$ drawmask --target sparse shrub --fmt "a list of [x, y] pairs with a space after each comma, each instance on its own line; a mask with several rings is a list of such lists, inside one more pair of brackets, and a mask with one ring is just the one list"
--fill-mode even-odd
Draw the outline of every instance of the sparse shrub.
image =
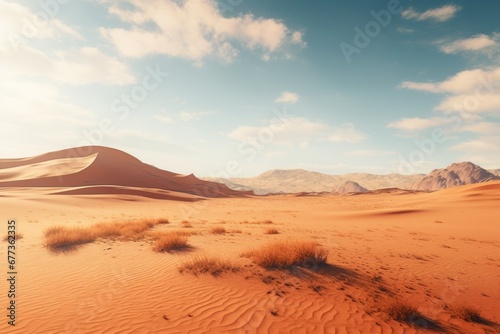
[[83, 244], [88, 243], [95, 241], [96, 237], [95, 233], [91, 229], [78, 227], [66, 228], [54, 227], [48, 229], [45, 233], [45, 247], [53, 251], [67, 249]]
[[92, 242], [99, 238], [104, 239], [111, 239], [120, 238], [128, 240], [138, 240], [144, 238], [146, 231], [152, 227], [158, 224], [164, 223], [165, 219], [151, 220], [146, 219], [137, 221], [121, 223], [120, 222], [100, 223], [87, 227], [71, 227], [55, 226], [48, 228], [45, 232], [45, 246], [53, 251], [70, 248], [83, 244]]
[[193, 225], [188, 221], [182, 221], [181, 224], [182, 227], [185, 228], [193, 228]]
[[480, 310], [474, 307], [470, 306], [462, 305], [458, 305], [460, 306], [450, 307], [452, 315], [468, 322], [481, 322], [482, 318], [481, 317]]
[[414, 305], [404, 301], [398, 300], [394, 300], [389, 302], [385, 305], [385, 311], [388, 316], [393, 319], [397, 321], [410, 323], [414, 321], [414, 320], [419, 314], [416, 307]]
[[159, 218], [156, 223], [160, 225], [164, 224], [168, 224], [171, 222], [166, 218]]
[[207, 273], [215, 276], [219, 275], [224, 272], [229, 271], [234, 272], [240, 269], [229, 261], [229, 260], [218, 257], [205, 255], [199, 255], [194, 257], [180, 265], [178, 269], [181, 273], [186, 272], [192, 273], [194, 275]]
[[215, 227], [210, 230], [210, 232], [213, 234], [222, 234], [226, 233], [226, 229], [223, 227]]
[[313, 261], [319, 265], [326, 263], [328, 254], [327, 250], [326, 250], [316, 243], [304, 241], [278, 241], [245, 253], [244, 252], [243, 256], [251, 257], [255, 263], [265, 268], [273, 268], [284, 269], [289, 268], [294, 265], [303, 265], [304, 263]]
[[155, 244], [153, 248], [156, 252], [162, 252], [174, 250], [180, 250], [185, 249], [189, 247], [187, 243], [188, 237], [175, 232], [166, 232], [168, 233], [157, 234], [156, 237]]
[[274, 228], [270, 228], [266, 230], [265, 229], [265, 234], [278, 234], [280, 233], [279, 230], [278, 230]]

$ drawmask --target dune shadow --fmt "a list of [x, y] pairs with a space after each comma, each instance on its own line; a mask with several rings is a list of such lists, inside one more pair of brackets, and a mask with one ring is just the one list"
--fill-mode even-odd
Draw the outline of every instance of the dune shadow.
[[473, 317], [473, 319], [471, 319], [471, 323], [472, 322], [483, 325], [498, 328], [500, 328], [500, 324], [494, 322], [484, 318], [481, 316], [476, 316], [478, 317]]
[[290, 268], [289, 272], [294, 276], [300, 279], [308, 280], [320, 277], [333, 279], [333, 280], [353, 283], [360, 282], [363, 278], [359, 273], [351, 269], [336, 265], [328, 264], [319, 264], [313, 261], [303, 261], [305, 262], [299, 265], [294, 265]]
[[185, 254], [195, 252], [197, 248], [193, 246], [189, 245], [187, 245], [182, 247], [174, 249], [162, 251], [158, 253], [178, 254]]
[[449, 333], [449, 330], [444, 327], [441, 323], [435, 320], [433, 320], [419, 313], [415, 313], [406, 321], [407, 323], [415, 328], [420, 329], [431, 332], [442, 333]]

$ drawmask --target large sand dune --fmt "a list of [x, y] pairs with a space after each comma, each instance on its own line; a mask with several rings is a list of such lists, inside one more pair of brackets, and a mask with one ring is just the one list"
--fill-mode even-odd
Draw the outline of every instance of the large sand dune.
[[[127, 153], [111, 148], [96, 146], [88, 146], [54, 152], [31, 158], [0, 160], [0, 188], [39, 187], [48, 187], [59, 188], [78, 187], [71, 191], [72, 194], [108, 193], [116, 188], [118, 194], [124, 194], [130, 187], [153, 190], [149, 197], [155, 197], [158, 189], [174, 192], [187, 193], [202, 197], [215, 197], [242, 196], [251, 192], [240, 192], [232, 190], [222, 184], [201, 180], [192, 175], [182, 175], [162, 170], [142, 162]], [[116, 186], [105, 188], [101, 186]], [[137, 194], [137, 190], [130, 193]]]
[[[119, 195], [99, 189], [94, 194], [81, 195], [87, 188], [68, 187], [56, 196], [50, 193], [55, 188], [2, 188], [0, 202], [8, 218], [16, 218], [24, 238], [19, 241], [19, 270], [18, 323], [9, 333], [396, 333], [500, 333], [500, 315], [500, 237], [500, 181], [477, 185], [463, 186], [431, 193], [412, 193], [384, 192], [345, 196], [334, 195], [215, 198], [194, 202], [159, 200], [131, 192]], [[191, 247], [185, 252], [155, 253], [149, 240], [125, 241], [104, 239], [81, 246], [69, 252], [51, 252], [43, 246], [45, 229], [53, 225], [86, 227], [98, 222], [131, 221], [154, 217], [170, 218], [171, 224], [156, 226], [155, 230], [196, 232], [187, 239]], [[243, 252], [266, 244], [274, 240], [309, 240], [317, 242], [329, 251], [328, 265], [320, 268], [312, 264], [287, 270], [267, 270], [252, 263], [251, 259], [239, 256]], [[217, 276], [180, 273], [177, 268], [182, 262], [198, 254], [212, 254], [229, 259], [242, 269], [238, 272]], [[415, 317], [413, 325], [388, 317], [383, 306], [392, 299], [414, 302], [423, 318]], [[483, 316], [481, 322], [468, 322], [454, 316], [450, 308], [461, 304], [477, 307]], [[212, 227], [223, 227], [227, 233], [212, 234]], [[280, 234], [265, 234], [268, 227], [276, 228]], [[0, 256], [6, 257], [5, 242], [0, 245]], [[193, 228], [182, 228], [183, 220], [188, 220]], [[4, 320], [0, 325], [1, 333], [7, 330]], [[10, 162], [9, 169], [23, 165]], [[75, 180], [65, 176], [63, 183]], [[259, 223], [271, 219], [272, 224]]]

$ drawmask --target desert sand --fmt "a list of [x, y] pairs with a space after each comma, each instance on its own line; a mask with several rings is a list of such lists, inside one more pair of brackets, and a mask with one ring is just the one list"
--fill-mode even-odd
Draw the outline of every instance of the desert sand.
[[[500, 182], [496, 181], [447, 189], [432, 193], [383, 191], [347, 196], [327, 194], [311, 196], [296, 195], [254, 196], [219, 188], [217, 195], [209, 199], [192, 191], [194, 184], [204, 184], [195, 177], [164, 173], [165, 187], [154, 187], [157, 169], [139, 169], [143, 180], [119, 179], [125, 174], [105, 172], [115, 164], [139, 164], [131, 158], [121, 162], [122, 155], [110, 158], [100, 150], [80, 158], [67, 158], [67, 152], [60, 152], [49, 157], [0, 161], [0, 202], [3, 220], [16, 219], [23, 238], [18, 241], [18, 308], [16, 327], [8, 327], [5, 320], [0, 323], [0, 332], [17, 333], [415, 333], [436, 332], [459, 333], [500, 333]], [[103, 222], [129, 222], [159, 218], [168, 219], [170, 223], [154, 226], [152, 230], [189, 231], [188, 248], [181, 251], [155, 252], [151, 240], [146, 238], [134, 240], [102, 239], [56, 252], [45, 247], [44, 231], [53, 226], [84, 227]], [[315, 241], [328, 251], [327, 266], [310, 261], [281, 270], [263, 268], [241, 254], [278, 240]], [[178, 267], [191, 258], [201, 254], [208, 254], [229, 260], [240, 269], [215, 275], [180, 272]], [[403, 301], [415, 304], [419, 312], [409, 321], [397, 321], [387, 314], [385, 306], [392, 301]], [[478, 321], [466, 321], [453, 314], [453, 308], [460, 305], [474, 306], [482, 315]], [[0, 243], [0, 256], [5, 259], [7, 242]], [[213, 233], [214, 226], [224, 228], [220, 234]], [[266, 234], [269, 228], [277, 229], [276, 234]], [[2, 292], [7, 290], [6, 282], [2, 279]], [[168, 181], [175, 187], [168, 189]]]

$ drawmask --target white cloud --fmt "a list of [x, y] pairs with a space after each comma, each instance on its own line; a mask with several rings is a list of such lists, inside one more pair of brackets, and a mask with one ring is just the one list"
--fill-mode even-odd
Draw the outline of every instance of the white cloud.
[[468, 38], [456, 40], [452, 42], [442, 43], [438, 43], [442, 52], [450, 54], [455, 53], [462, 51], [476, 51], [488, 49], [499, 45], [498, 37], [496, 33], [493, 38], [487, 35], [480, 34], [475, 36]]
[[156, 114], [151, 117], [163, 123], [168, 124], [174, 123], [178, 120], [183, 122], [187, 122], [199, 120], [203, 118], [217, 114], [217, 112], [213, 111], [195, 111], [193, 112], [183, 111], [177, 114], [168, 114], [164, 111], [160, 114]]
[[31, 39], [43, 39], [61, 37], [69, 37], [81, 39], [82, 37], [75, 30], [59, 20], [50, 17], [43, 11], [37, 12], [33, 12], [28, 8], [18, 3], [0, 0], [0, 45], [17, 50], [23, 44], [27, 43]]
[[287, 44], [301, 44], [303, 35], [291, 30], [281, 21], [276, 19], [256, 18], [251, 14], [241, 15], [237, 17], [223, 17], [214, 0], [186, 0], [182, 1], [168, 0], [153, 0], [149, 1], [135, 0], [127, 0], [120, 2], [113, 2], [109, 8], [109, 13], [116, 16], [122, 21], [130, 24], [129, 28], [100, 28], [101, 34], [110, 41], [121, 54], [128, 57], [142, 57], [154, 54], [160, 54], [193, 60], [198, 64], [205, 58], [209, 56], [215, 56], [226, 61], [232, 61], [239, 53], [235, 45], [251, 50], [259, 49], [267, 53], [275, 52], [281, 47]]
[[461, 10], [460, 6], [450, 4], [441, 7], [427, 10], [423, 12], [419, 12], [411, 7], [407, 9], [402, 12], [402, 17], [406, 19], [414, 19], [418, 21], [429, 20], [438, 22], [442, 22], [447, 21], [451, 19]]
[[158, 115], [153, 115], [153, 118], [161, 122], [166, 124], [170, 124], [174, 122], [174, 120], [169, 116], [161, 114], [156, 114]]
[[259, 146], [267, 144], [275, 144], [285, 146], [301, 148], [305, 148], [309, 147], [310, 141], [313, 140], [356, 143], [367, 137], [356, 129], [353, 124], [348, 123], [338, 127], [332, 127], [324, 123], [312, 121], [306, 118], [300, 117], [291, 117], [278, 120], [278, 124], [272, 124], [260, 126], [240, 126], [228, 134], [228, 137], [255, 146]]
[[116, 58], [105, 54], [96, 48], [90, 47], [76, 48], [64, 51], [60, 51], [53, 55], [49, 55], [39, 50], [26, 46], [20, 52], [15, 52], [8, 48], [0, 51], [3, 55], [0, 59], [0, 70], [5, 77], [18, 80], [21, 77], [40, 77], [43, 79], [51, 79], [60, 82], [75, 85], [79, 85], [96, 83], [111, 84], [116, 84], [120, 85], [133, 83], [135, 80], [133, 75], [128, 67]]
[[328, 140], [334, 142], [343, 142], [356, 143], [361, 141], [365, 139], [366, 135], [357, 130], [352, 123], [347, 123], [339, 127], [333, 127], [328, 137]]
[[462, 132], [471, 132], [479, 134], [495, 134], [500, 133], [500, 123], [486, 122], [479, 122], [475, 123], [464, 125], [457, 129], [457, 131]]
[[497, 144], [500, 143], [500, 136], [496, 135], [482, 136], [476, 139], [460, 143], [452, 147], [452, 150], [457, 151], [462, 153], [461, 159], [471, 161], [480, 165], [484, 168], [498, 168], [500, 165], [500, 146]]
[[281, 93], [282, 94], [273, 101], [276, 103], [284, 103], [293, 104], [297, 103], [299, 99], [299, 95], [298, 94], [287, 91], [285, 91]]
[[192, 112], [182, 111], [178, 116], [180, 120], [187, 122], [190, 121], [202, 119], [202, 118], [216, 114], [216, 112], [210, 111], [206, 111]]
[[393, 155], [397, 153], [393, 151], [375, 150], [359, 150], [355, 151], [352, 151], [347, 154], [354, 156], [371, 157], [383, 157]]
[[425, 118], [420, 118], [417, 117], [413, 118], [404, 118], [400, 120], [387, 124], [387, 128], [392, 128], [403, 131], [414, 132], [421, 131], [427, 129], [445, 125], [449, 124], [454, 122], [454, 120], [450, 118], [441, 117]]
[[293, 146], [298, 147], [305, 144], [311, 139], [320, 137], [324, 137], [324, 134], [327, 129], [326, 125], [322, 123], [312, 121], [306, 118], [298, 117], [282, 118], [277, 124], [272, 124], [260, 126], [240, 126], [228, 134], [230, 138], [253, 145], [259, 146], [264, 143], [271, 143], [284, 146]]
[[485, 151], [500, 151], [500, 147], [497, 145], [500, 141], [500, 136], [494, 136], [490, 137], [483, 137], [479, 139], [469, 141], [458, 144], [451, 148], [454, 150], [470, 152]]
[[405, 34], [410, 34], [416, 32], [416, 30], [414, 29], [399, 27], [397, 28], [397, 32]]
[[400, 84], [400, 88], [424, 91], [435, 93], [443, 93], [448, 94], [435, 109], [446, 112], [476, 113], [487, 112], [500, 112], [500, 97], [499, 93], [500, 81], [500, 67], [497, 68], [468, 70], [460, 72], [453, 76], [441, 82], [429, 83], [431, 82], [416, 82], [406, 81]]

